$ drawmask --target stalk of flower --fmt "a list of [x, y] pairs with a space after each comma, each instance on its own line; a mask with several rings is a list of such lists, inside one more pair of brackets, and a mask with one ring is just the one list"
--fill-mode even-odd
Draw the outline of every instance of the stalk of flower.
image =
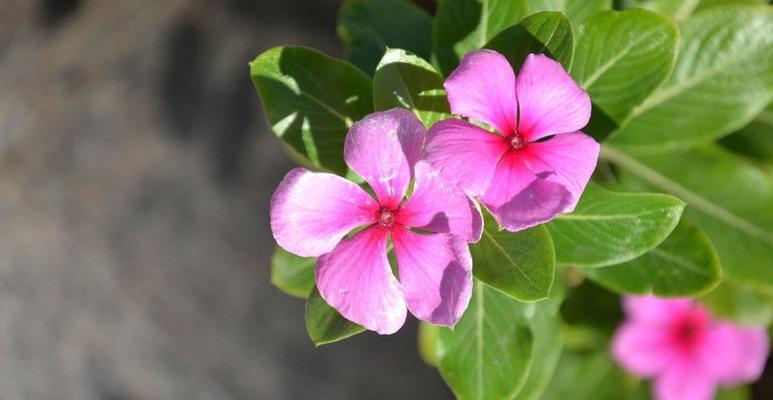
[[[482, 229], [482, 217], [476, 204], [461, 189], [441, 178], [428, 162], [420, 160], [426, 132], [421, 122], [408, 110], [395, 109], [371, 114], [352, 126], [345, 139], [344, 156], [347, 165], [367, 182], [375, 194], [375, 199], [354, 183], [332, 174], [312, 172], [302, 168], [291, 170], [280, 184], [271, 200], [271, 227], [278, 244], [288, 251], [301, 256], [319, 256], [316, 268], [316, 283], [322, 297], [344, 317], [378, 333], [389, 334], [396, 332], [404, 323], [407, 309], [418, 318], [439, 325], [453, 326], [459, 319], [469, 303], [472, 287], [472, 262], [467, 243], [479, 240]], [[387, 244], [390, 237], [397, 257], [399, 280], [392, 274], [387, 255]], [[404, 198], [414, 178], [414, 191], [408, 200]], [[358, 227], [365, 227], [350, 238], [344, 237]]]
[[655, 379], [654, 394], [658, 400], [707, 400], [713, 398], [717, 386], [732, 386], [750, 382], [759, 378], [768, 355], [768, 338], [764, 328], [742, 327], [727, 321], [718, 320], [712, 317], [707, 309], [690, 299], [662, 299], [652, 296], [640, 297], [625, 297], [623, 301], [627, 319], [617, 331], [612, 344], [612, 356], [627, 370], [644, 378]]
[[444, 84], [452, 112], [489, 125], [495, 129], [493, 133], [464, 120], [450, 119], [438, 122], [430, 129], [426, 150], [427, 158], [446, 178], [456, 182], [470, 194], [479, 197], [500, 225], [510, 231], [519, 231], [548, 221], [559, 214], [573, 211], [596, 165], [599, 153], [599, 144], [580, 131], [590, 119], [591, 104], [588, 94], [576, 84], [559, 63], [543, 55], [529, 54], [517, 76], [504, 56], [492, 50], [479, 50], [466, 55]]

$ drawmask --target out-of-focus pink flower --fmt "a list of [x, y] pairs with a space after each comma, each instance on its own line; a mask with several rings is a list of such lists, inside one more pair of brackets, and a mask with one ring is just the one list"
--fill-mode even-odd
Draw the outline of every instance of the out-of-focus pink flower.
[[612, 347], [613, 356], [624, 368], [634, 374], [655, 380], [654, 389], [656, 398], [660, 400], [704, 400], [713, 398], [717, 385], [736, 385], [749, 382], [758, 378], [762, 372], [769, 351], [767, 335], [765, 329], [743, 327], [724, 321], [714, 319], [704, 307], [689, 299], [662, 299], [652, 296], [640, 297], [627, 297], [623, 299], [627, 318], [614, 337]]
[[[376, 195], [374, 199], [356, 184], [332, 174], [311, 172], [300, 167], [290, 171], [278, 187], [271, 200], [271, 227], [277, 243], [286, 250], [301, 256], [320, 256], [316, 268], [316, 283], [322, 297], [346, 318], [380, 334], [392, 334], [402, 326], [406, 317], [406, 306], [417, 318], [441, 325], [454, 326], [468, 305], [472, 288], [472, 262], [467, 243], [479, 240], [482, 230], [482, 217], [476, 204], [456, 186], [441, 179], [426, 161], [420, 161], [426, 130], [420, 121], [407, 109], [393, 110], [371, 114], [351, 127], [345, 140], [344, 157], [347, 164], [370, 185]], [[394, 277], [387, 256], [387, 240], [391, 236], [398, 264], [399, 281]], [[403, 200], [413, 177], [415, 180], [413, 193], [409, 200]], [[343, 238], [356, 227], [364, 227], [349, 239]], [[418, 233], [414, 228], [432, 233]]]
[[517, 77], [505, 57], [492, 50], [480, 50], [466, 55], [444, 84], [452, 112], [489, 125], [496, 129], [497, 135], [463, 120], [451, 119], [438, 122], [430, 130], [426, 149], [427, 159], [447, 178], [456, 182], [472, 195], [479, 197], [502, 227], [511, 231], [517, 231], [546, 222], [558, 214], [573, 211], [597, 163], [600, 146], [593, 139], [579, 131], [590, 120], [591, 104], [588, 94], [576, 84], [559, 63], [543, 55], [529, 54]]

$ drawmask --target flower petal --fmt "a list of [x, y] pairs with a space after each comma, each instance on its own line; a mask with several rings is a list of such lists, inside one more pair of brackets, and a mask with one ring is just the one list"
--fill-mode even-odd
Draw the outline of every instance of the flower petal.
[[651, 377], [656, 376], [674, 359], [674, 353], [670, 351], [670, 347], [668, 337], [664, 330], [649, 325], [634, 323], [625, 323], [616, 332], [612, 342], [612, 354], [615, 360], [627, 370], [642, 377]]
[[317, 256], [331, 251], [349, 231], [359, 226], [375, 222], [378, 205], [369, 195], [354, 183], [332, 174], [311, 172], [303, 168], [295, 168], [286, 175], [272, 196], [270, 216], [273, 235], [279, 245], [287, 251], [306, 257]]
[[460, 237], [469, 242], [476, 242], [481, 238], [483, 224], [481, 212], [476, 203], [469, 198], [459, 187], [443, 179], [433, 167], [426, 161], [419, 161], [415, 168], [415, 183], [413, 194], [400, 210], [396, 222], [403, 225], [441, 233], [449, 233]]
[[484, 194], [494, 176], [497, 163], [505, 153], [509, 147], [502, 138], [465, 121], [454, 119], [448, 119], [437, 123], [430, 128], [425, 152], [427, 160], [442, 174], [445, 179], [455, 183], [473, 195], [480, 195]]
[[589, 122], [591, 111], [591, 103], [588, 94], [578, 86], [559, 63], [541, 54], [530, 54], [526, 59], [516, 79], [516, 89], [519, 113], [518, 132], [522, 134], [527, 141], [533, 141], [548, 135], [577, 131], [584, 127]]
[[713, 378], [704, 371], [695, 367], [689, 360], [685, 359], [673, 363], [655, 380], [654, 387], [655, 398], [659, 400], [710, 400], [714, 398], [716, 387], [716, 383]]
[[382, 206], [396, 208], [403, 199], [411, 179], [413, 167], [421, 157], [426, 130], [421, 122], [408, 110], [396, 108], [388, 111], [373, 113], [354, 124], [347, 134], [344, 149], [344, 157], [349, 167], [364, 179], [374, 190]]
[[747, 328], [738, 326], [725, 322], [721, 322], [710, 328], [700, 353], [703, 369], [710, 371], [723, 385], [737, 385], [750, 382], [759, 378], [764, 368], [768, 353], [768, 338], [764, 329]]
[[451, 74], [444, 83], [451, 109], [454, 114], [458, 114], [490, 124], [505, 136], [516, 130], [517, 107], [515, 91], [515, 76], [511, 66], [505, 57], [497, 52], [485, 49], [466, 54], [461, 61], [459, 66]]
[[649, 296], [627, 296], [623, 297], [623, 307], [626, 313], [628, 320], [640, 324], [646, 324], [655, 327], [667, 327], [676, 319], [686, 314], [694, 307], [700, 307], [692, 302], [692, 300], [684, 298], [660, 298], [651, 295]]
[[406, 308], [402, 290], [399, 283], [393, 275], [388, 262], [386, 246], [389, 231], [378, 227], [372, 226], [356, 234], [352, 239], [344, 240], [331, 252], [322, 256], [318, 260], [316, 274], [316, 283], [321, 295], [330, 306], [334, 308], [345, 318], [381, 334], [391, 334], [397, 331], [404, 323], [406, 316]]
[[399, 226], [393, 230], [393, 240], [399, 268], [400, 281], [405, 293], [405, 298], [408, 308], [417, 318], [439, 325], [454, 326], [468, 306], [472, 291], [472, 261], [467, 244], [463, 239], [447, 234], [434, 234], [428, 235], [418, 234]]

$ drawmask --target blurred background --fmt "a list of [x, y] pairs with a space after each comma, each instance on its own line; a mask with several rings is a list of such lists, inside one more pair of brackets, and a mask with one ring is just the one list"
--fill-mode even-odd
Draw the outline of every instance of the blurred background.
[[[367, 332], [337, 344], [315, 348], [304, 329], [304, 302], [281, 293], [270, 284], [270, 259], [274, 246], [268, 224], [269, 195], [292, 165], [266, 123], [246, 64], [261, 52], [276, 45], [306, 45], [338, 57], [343, 52], [334, 32], [339, 0], [0, 0], [0, 261], [0, 399], [129, 400], [140, 399], [449, 399], [453, 397], [435, 370], [423, 364], [416, 351], [416, 323], [412, 318], [397, 335], [383, 337]], [[591, 300], [579, 289], [568, 297], [564, 310], [580, 324], [593, 324], [598, 314], [620, 319], [615, 296]], [[592, 367], [570, 358], [557, 373], [593, 381]], [[753, 388], [757, 399], [773, 391], [770, 365], [766, 377]], [[571, 308], [578, 304], [597, 304], [588, 320]], [[602, 368], [611, 371], [608, 361], [600, 360]]]
[[281, 293], [270, 284], [269, 260], [274, 247], [268, 224], [268, 199], [279, 180], [293, 166], [267, 126], [256, 92], [250, 80], [248, 62], [265, 49], [282, 44], [303, 44], [337, 56], [342, 52], [334, 31], [339, 0], [0, 0], [0, 349], [0, 399], [396, 399], [444, 399], [452, 397], [437, 373], [421, 361], [415, 350], [415, 320], [391, 338], [366, 333], [341, 343], [315, 349], [304, 328], [304, 302]]

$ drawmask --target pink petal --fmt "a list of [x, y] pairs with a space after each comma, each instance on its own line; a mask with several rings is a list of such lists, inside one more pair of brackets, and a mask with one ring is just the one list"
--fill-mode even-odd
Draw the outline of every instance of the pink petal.
[[768, 353], [768, 338], [765, 329], [745, 328], [725, 322], [721, 322], [712, 327], [709, 331], [699, 354], [703, 369], [710, 371], [723, 385], [737, 385], [750, 382], [759, 378], [764, 368]]
[[460, 238], [446, 234], [434, 234], [428, 235], [418, 234], [398, 226], [393, 230], [393, 240], [399, 268], [400, 278], [408, 308], [418, 318], [439, 325], [454, 326], [468, 306], [472, 291], [472, 260], [466, 242]]
[[516, 84], [519, 112], [518, 132], [522, 134], [527, 141], [533, 141], [548, 135], [577, 131], [584, 127], [589, 122], [591, 111], [591, 104], [588, 94], [578, 86], [559, 63], [541, 54], [530, 54], [526, 59], [517, 77]]
[[400, 210], [396, 222], [403, 225], [440, 233], [449, 233], [460, 237], [469, 242], [478, 242], [482, 233], [482, 217], [479, 207], [457, 186], [450, 183], [441, 177], [427, 161], [421, 161], [416, 164], [415, 171], [416, 175], [413, 194]]
[[511, 66], [505, 57], [494, 51], [485, 49], [469, 53], [464, 56], [459, 66], [451, 74], [444, 83], [451, 109], [454, 114], [459, 114], [475, 120], [484, 122], [494, 127], [504, 135], [514, 132], [516, 128], [517, 107], [515, 91], [515, 76]]
[[498, 164], [494, 178], [482, 200], [502, 227], [511, 231], [517, 231], [549, 221], [557, 215], [573, 211], [595, 167], [598, 158], [599, 146], [590, 136], [578, 132], [558, 135], [544, 142], [529, 143], [524, 150], [508, 152]]
[[396, 208], [403, 199], [411, 179], [414, 164], [421, 158], [424, 139], [426, 131], [422, 123], [408, 110], [396, 108], [388, 111], [373, 113], [354, 124], [347, 134], [344, 149], [344, 157], [349, 167], [364, 179], [373, 188], [382, 206]]
[[679, 318], [694, 307], [700, 307], [690, 299], [666, 298], [659, 298], [655, 296], [625, 296], [623, 299], [623, 307], [626, 313], [628, 320], [640, 324], [645, 324], [657, 327], [666, 327], [670, 325], [675, 318]]
[[627, 370], [641, 377], [650, 377], [657, 376], [674, 358], [675, 351], [669, 343], [669, 338], [664, 330], [652, 326], [634, 323], [625, 323], [617, 330], [612, 343], [612, 354], [615, 360]]
[[655, 380], [654, 391], [656, 400], [710, 400], [714, 398], [716, 387], [716, 383], [711, 376], [687, 360], [681, 360], [673, 363]]
[[448, 180], [456, 183], [471, 194], [476, 195], [484, 194], [494, 176], [494, 172], [497, 164], [510, 146], [501, 138], [465, 121], [453, 119], [449, 119], [437, 123], [430, 128], [425, 151], [427, 160]]
[[368, 194], [355, 184], [333, 174], [312, 172], [302, 168], [295, 168], [287, 174], [274, 193], [271, 200], [271, 226], [274, 237], [279, 245], [286, 250], [304, 257], [318, 256], [332, 250], [346, 234], [356, 227], [375, 222], [378, 205]]
[[357, 233], [351, 240], [344, 240], [331, 252], [322, 256], [318, 260], [316, 274], [316, 283], [321, 295], [330, 306], [334, 308], [344, 317], [380, 334], [391, 334], [397, 331], [404, 323], [406, 316], [406, 307], [401, 287], [394, 276], [388, 263], [386, 246], [389, 230], [374, 226]]

